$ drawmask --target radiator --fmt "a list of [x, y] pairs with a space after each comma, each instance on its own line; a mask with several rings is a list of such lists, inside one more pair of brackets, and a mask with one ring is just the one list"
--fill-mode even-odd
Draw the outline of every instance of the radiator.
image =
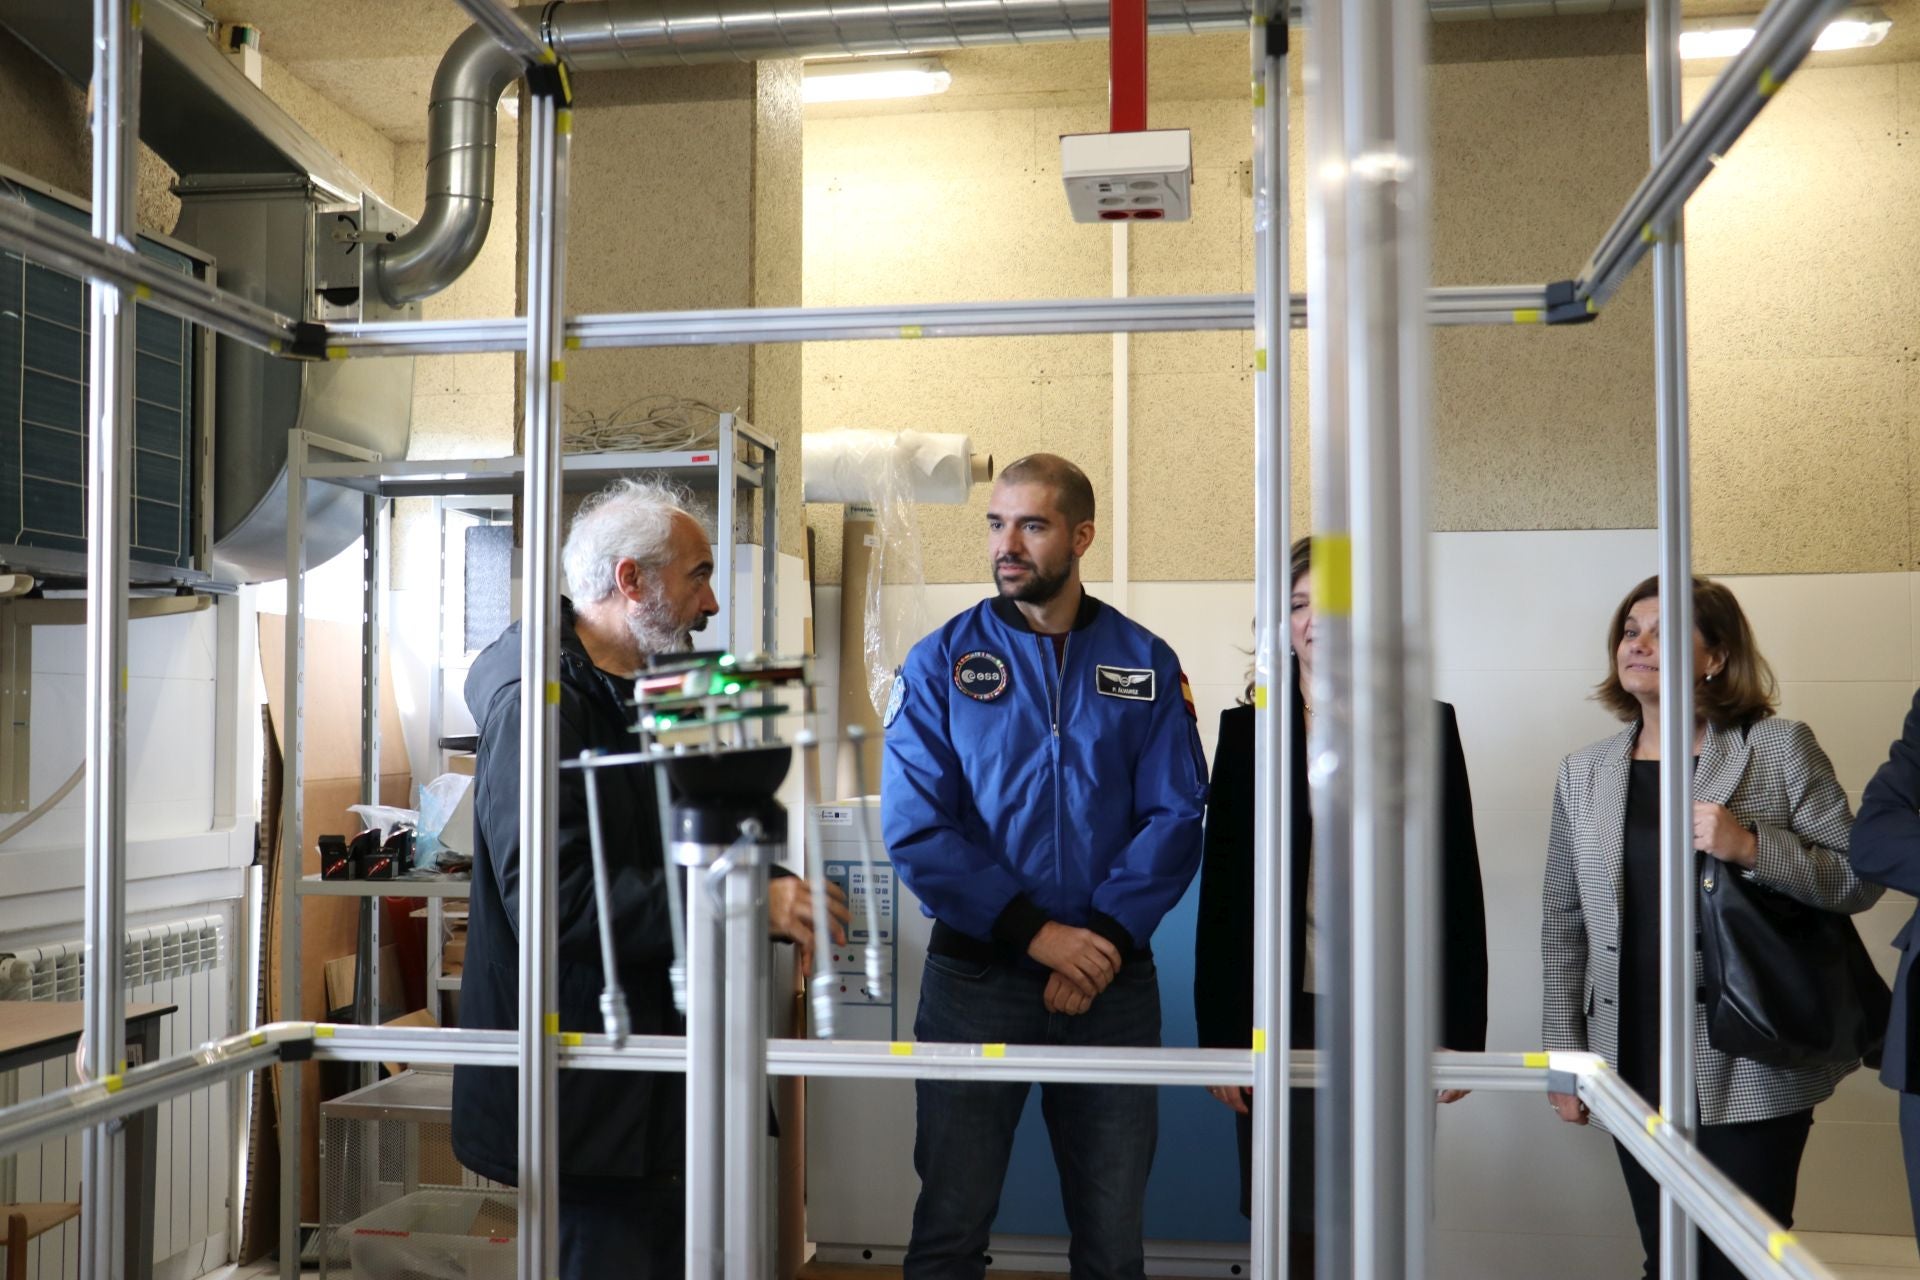
[[[159, 1105], [156, 1118], [155, 1280], [192, 1280], [228, 1262], [234, 1109], [225, 1081]], [[128, 931], [125, 942], [127, 999], [134, 1003], [177, 1005], [177, 1012], [160, 1020], [158, 1052], [162, 1058], [184, 1053], [235, 1030], [233, 984], [225, 943], [231, 925], [225, 916], [211, 914]], [[79, 1001], [86, 965], [84, 945], [78, 941], [0, 952], [0, 999]], [[0, 1202], [66, 1201], [80, 1199], [80, 1138], [76, 1133], [0, 1162]], [[77, 1219], [40, 1237], [28, 1249], [27, 1280], [79, 1280], [79, 1235]], [[71, 1056], [0, 1076], [0, 1104], [29, 1100], [78, 1082]]]

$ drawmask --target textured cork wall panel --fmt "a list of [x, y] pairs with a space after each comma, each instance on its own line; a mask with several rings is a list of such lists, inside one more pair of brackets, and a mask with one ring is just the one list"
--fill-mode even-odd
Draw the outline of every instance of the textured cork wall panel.
[[[84, 200], [91, 188], [91, 136], [82, 92], [4, 30], [0, 30], [0, 157], [1, 163]], [[175, 173], [143, 144], [138, 153], [134, 215], [139, 230], [168, 233], [178, 220], [178, 202], [170, 192]]]
[[1693, 357], [1696, 361], [1763, 355], [1800, 357], [1894, 355], [1914, 344], [1912, 248], [1920, 245], [1920, 152], [1897, 136], [1896, 67], [1862, 67], [1839, 71], [1809, 71], [1795, 77], [1702, 187], [1690, 210], [1688, 263]]
[[[1913, 370], [1920, 348], [1910, 300], [1920, 283], [1920, 154], [1911, 137], [1917, 68], [1900, 64], [1802, 70], [1791, 81], [1709, 177], [1689, 208], [1688, 251], [1696, 557], [1705, 571], [1723, 573], [1870, 572], [1916, 564], [1913, 511], [1915, 434], [1920, 425]], [[1685, 82], [1689, 106], [1706, 90], [1704, 78]]]
[[[1643, 272], [1614, 299], [1596, 324], [1570, 329], [1438, 329], [1434, 334], [1435, 527], [1441, 531], [1637, 527], [1652, 520], [1654, 497], [1650, 297]], [[1638, 54], [1604, 53], [1586, 57], [1529, 56], [1433, 67], [1434, 280], [1448, 284], [1526, 283], [1564, 279], [1577, 270], [1646, 170], [1644, 66]], [[1552, 34], [1529, 25], [1512, 33], [1513, 51], [1534, 53]], [[1620, 41], [1616, 22], [1584, 28], [1602, 51]]]
[[262, 57], [261, 90], [292, 117], [361, 180], [389, 199], [395, 187], [396, 145], [361, 118], [345, 110], [315, 90], [271, 56]]
[[[630, 73], [599, 73], [577, 77], [568, 253], [568, 310], [573, 313], [738, 307], [753, 305], [754, 140], [757, 84], [752, 65]], [[583, 414], [610, 415], [644, 397], [666, 395], [701, 399], [724, 409], [746, 409], [751, 397], [751, 351], [744, 347], [579, 351], [568, 359], [568, 418]]]
[[1901, 365], [1875, 358], [1769, 359], [1712, 361], [1692, 370], [1693, 474], [1697, 565], [1706, 573], [1769, 573], [1861, 572], [1903, 568], [1910, 561], [1910, 373]]
[[[754, 306], [760, 307], [800, 306], [803, 299], [803, 164], [801, 70], [796, 62], [765, 62], [756, 65], [753, 152], [754, 216], [752, 249]], [[750, 359], [751, 392], [747, 415], [757, 429], [774, 441], [785, 464], [778, 472], [781, 549], [797, 555], [804, 549], [799, 457], [803, 407], [803, 354], [796, 344], [754, 346]]]
[[[1110, 291], [1110, 237], [1067, 222], [1058, 185], [1058, 134], [1104, 128], [1104, 100], [1084, 94], [1054, 106], [921, 110], [807, 120], [807, 299], [814, 304], [1101, 295]], [[1471, 38], [1436, 35], [1433, 278], [1447, 284], [1531, 283], [1573, 275], [1645, 170], [1645, 107], [1638, 21], [1489, 24]], [[1645, 284], [1635, 282], [1597, 325], [1578, 330], [1441, 331], [1435, 338], [1436, 526], [1443, 529], [1634, 527], [1653, 518], [1650, 324]], [[1132, 339], [1132, 574], [1140, 580], [1233, 578], [1251, 573], [1251, 335], [1138, 335]], [[1163, 41], [1184, 48], [1186, 83], [1205, 83], [1200, 64], [1216, 59], [1221, 90], [1211, 98], [1157, 100], [1154, 126], [1190, 128], [1194, 144], [1195, 218], [1132, 230], [1129, 289], [1141, 295], [1243, 292], [1252, 288], [1254, 235], [1242, 43]], [[1063, 394], [1109, 365], [1110, 345], [1098, 339], [1043, 348], [1033, 339], [980, 344], [841, 344], [807, 351], [808, 430], [832, 427], [815, 409], [829, 388], [902, 377], [940, 381], [958, 370], [970, 387], [1005, 378], [1051, 377], [1066, 358], [1077, 375], [1054, 384]], [[1297, 93], [1290, 102], [1293, 283], [1304, 288], [1304, 109]], [[1305, 521], [1306, 348], [1296, 335], [1296, 432], [1303, 471], [1294, 488]], [[1087, 451], [1107, 453], [1110, 407], [1105, 400], [1074, 407]], [[951, 566], [932, 545], [926, 563], [934, 580], [973, 580], [976, 556]], [[897, 413], [872, 425], [946, 430], [951, 419]], [[838, 508], [821, 511], [816, 529], [838, 526]], [[1070, 94], [1086, 89], [1060, 64]], [[1196, 514], [1192, 494], [1211, 495]]]
[[1242, 580], [1253, 576], [1252, 375], [1228, 369], [1209, 373], [1135, 375], [1132, 381], [1131, 484], [1131, 574], [1142, 581]]

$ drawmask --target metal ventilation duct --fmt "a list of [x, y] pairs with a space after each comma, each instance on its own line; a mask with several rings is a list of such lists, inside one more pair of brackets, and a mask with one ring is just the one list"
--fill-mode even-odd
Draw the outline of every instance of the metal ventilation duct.
[[[219, 286], [288, 315], [313, 319], [405, 319], [406, 311], [381, 304], [374, 289], [364, 287], [351, 302], [328, 303], [318, 290], [343, 300], [358, 287], [366, 246], [332, 238], [342, 215], [361, 232], [404, 231], [408, 223], [226, 60], [213, 45], [205, 16], [178, 0], [143, 0], [141, 138], [180, 176], [181, 219], [173, 234], [216, 258]], [[296, 426], [396, 458], [405, 456], [410, 432], [412, 359], [316, 364], [285, 361], [221, 337], [216, 359], [214, 516], [216, 573], [229, 580], [254, 581], [285, 576], [287, 432]], [[73, 83], [85, 85], [91, 73], [91, 16], [87, 6], [68, 0], [0, 0], [0, 22]], [[307, 503], [310, 563], [323, 563], [361, 535], [360, 494], [318, 484]]]
[[[880, 0], [853, 8], [832, 8], [811, 0], [776, 0], [715, 8], [716, 0], [592, 0], [524, 7], [519, 12], [575, 70], [588, 71], [773, 59], [898, 54], [1031, 42], [1106, 38], [1109, 0]], [[459, 37], [439, 66], [430, 100], [425, 207], [418, 226], [397, 243], [380, 247], [377, 268], [380, 292], [390, 304], [416, 301], [446, 288], [471, 264], [486, 239], [492, 210], [498, 98], [520, 76], [520, 65], [477, 26]], [[1252, 10], [1248, 0], [1149, 0], [1149, 30], [1158, 35], [1245, 30]]]

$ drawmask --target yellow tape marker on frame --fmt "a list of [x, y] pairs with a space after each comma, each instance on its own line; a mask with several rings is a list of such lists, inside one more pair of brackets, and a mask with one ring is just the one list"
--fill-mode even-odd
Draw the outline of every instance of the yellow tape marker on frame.
[[315, 1038], [333, 1038], [335, 1035], [335, 1027], [329, 1024], [316, 1024], [313, 1034]]
[[1770, 1232], [1768, 1239], [1768, 1248], [1771, 1258], [1776, 1261], [1782, 1261], [1785, 1249], [1798, 1243], [1795, 1238], [1790, 1232], [1780, 1231]]
[[123, 1086], [124, 1081], [120, 1074], [111, 1074], [103, 1077], [101, 1083], [106, 1092], [110, 1094], [117, 1093]]
[[1267, 1049], [1267, 1034], [1265, 1029], [1256, 1027], [1252, 1031], [1251, 1049], [1253, 1053], [1257, 1055], [1264, 1054]]
[[348, 349], [343, 346], [327, 346], [325, 353], [327, 359], [333, 361], [346, 360], [349, 355]]
[[917, 325], [901, 326], [899, 336], [903, 339], [921, 339], [924, 335], [923, 326]]
[[1348, 617], [1352, 611], [1352, 541], [1350, 535], [1343, 533], [1314, 535], [1311, 546], [1312, 588], [1313, 605], [1318, 615]]
[[1758, 79], [1757, 90], [1761, 97], [1770, 97], [1782, 87], [1782, 83], [1776, 76], [1773, 69], [1769, 66], [1763, 69]]
[[572, 351], [581, 349], [581, 345], [580, 338], [576, 335], [570, 335], [565, 338], [563, 343], [564, 349]]
[[545, 1015], [545, 1026], [547, 1034], [551, 1036], [558, 1036], [560, 1032], [559, 1019], [558, 1013], [549, 1013]]
[[1649, 1115], [1645, 1122], [1645, 1131], [1651, 1136], [1656, 1134], [1658, 1130], [1666, 1124], [1664, 1117], [1657, 1115]]
[[1265, 106], [1266, 97], [1266, 86], [1262, 80], [1256, 79], [1252, 81], [1251, 97], [1253, 106], [1257, 108]]
[[560, 684], [556, 681], [548, 681], [546, 688], [546, 700], [549, 705], [558, 705], [560, 701]]
[[1550, 1064], [1549, 1054], [1545, 1052], [1529, 1052], [1523, 1054], [1523, 1066], [1527, 1068], [1547, 1068]]
[[583, 1043], [583, 1034], [577, 1033], [562, 1033], [560, 1037], [561, 1043], [567, 1047], [580, 1047]]
[[147, 284], [136, 284], [132, 294], [137, 301], [144, 301], [149, 300], [152, 296], [152, 290]]
[[1253, 692], [1253, 704], [1257, 711], [1266, 709], [1270, 702], [1268, 686], [1264, 685], [1256, 685]]
[[[562, 135], [570, 135], [573, 125], [573, 112], [569, 109], [563, 109], [556, 114], [556, 125], [558, 132]], [[564, 70], [562, 74], [564, 80]]]
[[551, 380], [556, 383], [564, 382], [566, 378], [566, 367], [564, 361], [556, 360], [551, 362], [550, 369]]
[[982, 1058], [1005, 1059], [1007, 1046], [1003, 1043], [991, 1043], [982, 1045]]
[[1518, 309], [1513, 312], [1513, 321], [1517, 324], [1538, 324], [1544, 321], [1544, 312], [1540, 309]]
[[891, 1056], [913, 1056], [913, 1044], [909, 1042], [891, 1042], [889, 1048]]
[[1265, 348], [1257, 348], [1254, 353], [1254, 364], [1257, 372], [1266, 372], [1268, 368], [1268, 354]]
[[267, 1039], [264, 1033], [256, 1032], [249, 1037], [250, 1044], [257, 1047], [266, 1043]]

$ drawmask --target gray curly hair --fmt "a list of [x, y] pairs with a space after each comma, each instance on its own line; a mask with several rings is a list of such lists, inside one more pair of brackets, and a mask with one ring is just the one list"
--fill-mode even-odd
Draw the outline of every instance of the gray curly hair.
[[665, 480], [628, 478], [618, 481], [584, 501], [572, 520], [562, 552], [562, 563], [571, 598], [576, 605], [594, 605], [616, 592], [615, 566], [620, 559], [633, 559], [643, 570], [654, 571], [667, 565], [675, 516], [686, 515], [705, 528], [705, 522], [693, 508], [691, 495], [685, 488]]

